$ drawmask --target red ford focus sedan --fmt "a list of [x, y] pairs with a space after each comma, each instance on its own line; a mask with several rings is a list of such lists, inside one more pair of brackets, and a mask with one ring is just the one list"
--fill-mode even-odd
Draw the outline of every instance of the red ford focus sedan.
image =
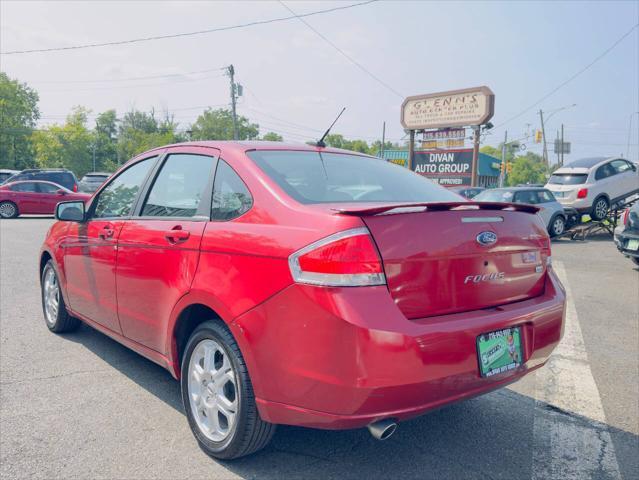
[[23, 214], [35, 214], [50, 215], [54, 213], [57, 203], [67, 200], [78, 200], [83, 201], [89, 199], [91, 195], [73, 192], [58, 184], [47, 181], [17, 181], [11, 183], [0, 185], [0, 218], [14, 218]]
[[40, 254], [43, 313], [49, 330], [62, 334], [84, 322], [168, 369], [180, 381], [184, 406], [191, 429], [203, 449], [213, 457], [230, 459], [251, 453], [267, 445], [277, 424], [333, 429], [367, 427], [377, 439], [387, 438], [400, 422], [438, 407], [501, 388], [543, 365], [562, 336], [565, 293], [552, 268], [550, 241], [534, 206], [469, 202], [405, 168], [354, 152], [303, 145], [260, 142], [198, 142], [158, 148], [134, 158], [97, 191], [90, 202], [61, 202]]

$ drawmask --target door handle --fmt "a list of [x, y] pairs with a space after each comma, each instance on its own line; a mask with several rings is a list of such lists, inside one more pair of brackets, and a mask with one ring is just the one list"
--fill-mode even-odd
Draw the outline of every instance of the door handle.
[[190, 236], [190, 231], [182, 230], [182, 226], [177, 226], [172, 229], [166, 232], [164, 237], [171, 243], [181, 243], [186, 241]]
[[106, 225], [98, 234], [100, 238], [105, 239], [113, 237], [114, 233], [113, 229], [110, 225]]

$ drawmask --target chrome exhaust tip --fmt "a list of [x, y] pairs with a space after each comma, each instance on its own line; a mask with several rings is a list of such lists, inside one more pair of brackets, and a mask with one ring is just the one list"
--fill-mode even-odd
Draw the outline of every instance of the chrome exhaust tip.
[[390, 419], [384, 419], [375, 422], [367, 426], [370, 433], [375, 439], [380, 440], [385, 440], [389, 438], [396, 430], [398, 425], [394, 420]]

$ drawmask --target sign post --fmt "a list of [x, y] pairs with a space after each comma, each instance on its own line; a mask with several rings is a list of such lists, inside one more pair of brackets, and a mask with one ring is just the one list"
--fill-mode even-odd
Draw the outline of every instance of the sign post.
[[410, 134], [408, 166], [413, 170], [414, 160], [414, 149], [415, 131], [427, 129], [473, 126], [474, 132], [473, 158], [471, 172], [471, 182], [473, 186], [477, 184], [477, 179], [480, 133], [481, 125], [485, 124], [494, 115], [494, 94], [487, 86], [472, 88], [407, 97], [402, 104], [400, 121], [403, 126]]

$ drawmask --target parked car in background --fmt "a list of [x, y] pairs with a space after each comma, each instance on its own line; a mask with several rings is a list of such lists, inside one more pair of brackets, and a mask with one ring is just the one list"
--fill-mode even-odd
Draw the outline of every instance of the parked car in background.
[[619, 224], [615, 230], [615, 242], [619, 251], [632, 260], [635, 264], [639, 266], [639, 200], [622, 213]]
[[569, 221], [569, 217], [564, 210], [563, 206], [559, 203], [548, 189], [537, 187], [510, 187], [508, 188], [503, 188], [487, 190], [477, 195], [473, 200], [480, 202], [510, 202], [520, 204], [527, 204], [534, 205], [539, 208], [538, 214], [543, 220], [551, 237], [553, 237], [563, 234]]
[[87, 193], [93, 193], [108, 179], [111, 174], [110, 173], [96, 172], [89, 172], [82, 177], [79, 184], [79, 191]]
[[589, 214], [592, 219], [601, 220], [606, 217], [611, 206], [634, 194], [639, 192], [639, 170], [635, 164], [624, 159], [611, 157], [593, 157], [574, 161], [556, 170], [551, 176], [546, 186], [563, 206], [575, 208], [580, 214]]
[[52, 182], [44, 181], [14, 181], [0, 185], [0, 218], [14, 218], [22, 214], [53, 214], [57, 203], [67, 200], [79, 200], [84, 201], [90, 198], [89, 194], [75, 193], [60, 185]]
[[5, 183], [28, 180], [34, 180], [52, 182], [61, 186], [73, 192], [78, 192], [78, 182], [76, 176], [72, 171], [65, 169], [52, 169], [26, 169], [9, 178]]
[[19, 173], [19, 171], [17, 170], [4, 169], [0, 169], [0, 184], [4, 183], [7, 179], [14, 175]]
[[562, 337], [565, 293], [552, 267], [550, 240], [535, 207], [528, 205], [480, 204], [466, 200], [407, 169], [367, 155], [330, 148], [274, 142], [192, 142], [154, 149], [135, 158], [110, 178], [88, 202], [62, 202], [57, 209], [58, 222], [50, 228], [39, 256], [43, 313], [47, 328], [57, 333], [73, 330], [83, 321], [168, 369], [180, 383], [186, 418], [201, 448], [213, 457], [229, 459], [247, 455], [267, 445], [278, 423], [336, 430], [367, 427], [375, 438], [384, 439], [392, 434], [399, 421], [506, 386], [542, 366]]
[[482, 187], [458, 186], [460, 187], [452, 187], [448, 189], [454, 192], [464, 197], [464, 198], [471, 199], [486, 189]]

